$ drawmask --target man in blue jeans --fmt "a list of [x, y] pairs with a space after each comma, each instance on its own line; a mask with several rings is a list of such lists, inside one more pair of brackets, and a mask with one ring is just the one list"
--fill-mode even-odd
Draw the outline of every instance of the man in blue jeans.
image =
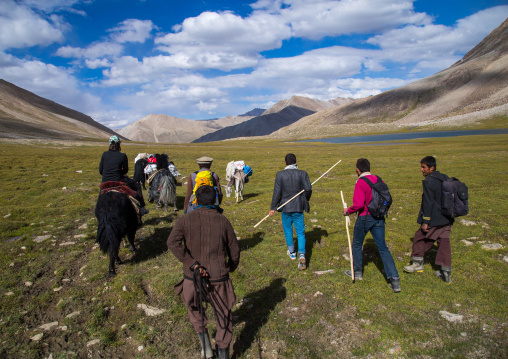
[[[371, 215], [367, 207], [372, 199], [372, 190], [368, 183], [361, 178], [365, 177], [373, 183], [377, 183], [377, 176], [370, 174], [370, 162], [364, 158], [357, 159], [356, 172], [359, 177], [355, 186], [353, 198], [353, 206], [343, 209], [343, 215], [346, 216], [354, 213], [358, 213], [358, 217], [355, 223], [352, 248], [354, 277], [358, 280], [363, 280], [362, 259], [362, 252], [364, 239], [367, 233], [370, 231], [377, 247], [382, 260], [386, 276], [390, 282], [390, 286], [394, 292], [400, 292], [400, 279], [392, 256], [385, 242], [385, 218], [376, 218]], [[347, 269], [346, 274], [352, 276], [351, 272]]]
[[312, 187], [307, 172], [298, 169], [298, 167], [295, 154], [290, 153], [285, 156], [285, 162], [286, 166], [284, 170], [277, 172], [269, 215], [273, 216], [278, 208], [296, 195], [298, 195], [278, 211], [282, 211], [282, 223], [288, 249], [287, 253], [292, 260], [296, 259], [296, 255], [295, 246], [293, 240], [293, 224], [297, 235], [298, 259], [298, 269], [302, 270], [306, 269], [305, 247], [306, 243], [305, 234], [304, 216], [303, 211], [308, 213], [310, 209], [309, 202], [312, 192]]

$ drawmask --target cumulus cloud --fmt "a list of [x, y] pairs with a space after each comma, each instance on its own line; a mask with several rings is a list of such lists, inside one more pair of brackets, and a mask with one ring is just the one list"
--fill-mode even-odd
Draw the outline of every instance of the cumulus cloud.
[[62, 47], [57, 50], [56, 55], [67, 58], [78, 58], [95, 59], [107, 56], [117, 56], [121, 54], [123, 49], [123, 46], [116, 43], [108, 42], [98, 42], [100, 43], [95, 43], [85, 48], [81, 48], [66, 46]]
[[355, 33], [371, 33], [385, 31], [406, 24], [427, 24], [431, 22], [431, 17], [423, 13], [415, 13], [412, 0], [404, 0], [381, 1], [377, 0], [359, 0], [355, 1], [343, 0], [339, 1], [325, 0], [298, 0], [270, 1], [262, 0], [250, 6], [259, 11], [265, 10], [272, 14], [277, 14], [283, 22], [290, 24], [293, 32], [292, 36], [313, 39], [318, 39], [328, 36], [336, 36]]
[[76, 78], [68, 71], [56, 66], [35, 60], [29, 61], [20, 59], [8, 54], [0, 53], [0, 78], [15, 84], [36, 94], [76, 110], [86, 113], [96, 108], [100, 107], [100, 99], [86, 92], [82, 91]]
[[48, 45], [52, 43], [62, 41], [64, 37], [62, 31], [65, 25], [58, 16], [52, 16], [49, 20], [42, 17], [34, 12], [28, 7], [16, 4], [13, 0], [4, 0], [0, 2], [0, 50], [5, 50], [11, 48], [24, 48], [39, 45]]
[[508, 15], [508, 6], [499, 6], [484, 10], [460, 20], [453, 26], [449, 26], [432, 24], [424, 26], [410, 25], [375, 36], [367, 40], [368, 43], [379, 46], [387, 60], [404, 63], [419, 62], [418, 68], [429, 68], [442, 69], [447, 67], [459, 60], [462, 54], [473, 48], [477, 44], [505, 19]]
[[155, 39], [155, 43], [159, 45], [159, 49], [180, 58], [179, 63], [195, 68], [214, 68], [228, 70], [255, 66], [259, 58], [259, 52], [279, 48], [282, 44], [282, 40], [291, 37], [291, 30], [289, 26], [270, 14], [254, 15], [244, 18], [229, 12], [205, 12], [196, 17], [186, 19], [182, 24], [174, 28], [175, 33], [170, 33]]
[[111, 39], [116, 42], [121, 43], [131, 42], [138, 43], [143, 43], [151, 36], [151, 32], [155, 27], [151, 20], [128, 19], [123, 21], [117, 26], [109, 30]]

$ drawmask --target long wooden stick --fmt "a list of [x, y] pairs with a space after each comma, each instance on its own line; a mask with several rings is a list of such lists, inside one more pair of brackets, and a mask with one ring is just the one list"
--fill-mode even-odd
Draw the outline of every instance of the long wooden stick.
[[[354, 282], [355, 278], [353, 266], [353, 262], [352, 249], [349, 230], [350, 219], [349, 215], [347, 216], [346, 217], [346, 228], [348, 240], [349, 250], [350, 255], [351, 271], [352, 279]], [[341, 190], [341, 196], [344, 208], [348, 208], [347, 205], [344, 200], [343, 193]]]
[[[283, 207], [301, 194], [306, 190], [301, 190], [300, 192], [295, 195], [283, 204], [278, 207], [277, 210], [277, 211]], [[337, 165], [342, 161], [340, 160], [330, 168], [311, 184], [312, 185], [313, 185], [329, 172]], [[262, 220], [257, 223], [254, 227], [255, 228], [270, 216], [268, 215], [266, 215]]]

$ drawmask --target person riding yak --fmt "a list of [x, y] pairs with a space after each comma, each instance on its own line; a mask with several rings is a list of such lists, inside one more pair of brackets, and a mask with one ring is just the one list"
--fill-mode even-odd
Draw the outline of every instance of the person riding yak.
[[118, 136], [114, 135], [109, 138], [109, 150], [104, 152], [102, 155], [99, 166], [99, 172], [102, 176], [101, 189], [101, 194], [113, 187], [120, 188], [124, 185], [127, 185], [129, 189], [133, 190], [132, 196], [139, 202], [139, 215], [141, 216], [150, 212], [145, 208], [145, 204], [140, 184], [127, 176], [126, 175], [129, 169], [127, 155], [121, 152], [121, 142]]

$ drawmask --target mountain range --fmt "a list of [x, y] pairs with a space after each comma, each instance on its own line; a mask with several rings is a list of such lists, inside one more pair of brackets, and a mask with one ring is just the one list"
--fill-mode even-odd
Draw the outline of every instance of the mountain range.
[[508, 18], [459, 61], [448, 68], [433, 75], [401, 87], [384, 92], [378, 95], [355, 100], [339, 98], [326, 101], [297, 96], [279, 101], [269, 109], [255, 109], [239, 116], [229, 116], [219, 119], [196, 121], [159, 114], [150, 114], [116, 132], [102, 125], [86, 115], [48, 100], [0, 79], [0, 137], [13, 139], [24, 138], [72, 139], [83, 138], [106, 138], [115, 133], [126, 139], [147, 142], [176, 143], [203, 142], [258, 136], [281, 139], [293, 139], [329, 137], [370, 131], [383, 132], [423, 126], [430, 128], [442, 126], [452, 126], [459, 127], [487, 119], [495, 115], [508, 115]]

